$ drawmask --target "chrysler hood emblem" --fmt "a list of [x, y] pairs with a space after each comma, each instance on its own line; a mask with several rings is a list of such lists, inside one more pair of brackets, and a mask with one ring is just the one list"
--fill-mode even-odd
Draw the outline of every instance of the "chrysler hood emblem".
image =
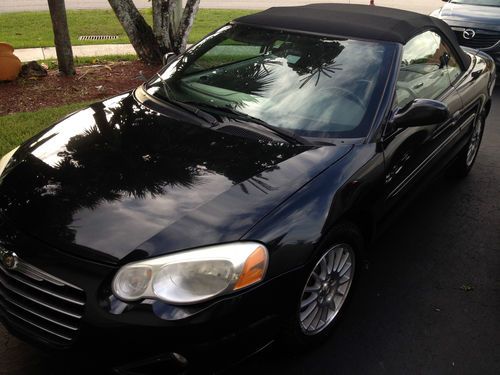
[[476, 32], [474, 30], [470, 29], [466, 29], [465, 31], [464, 29], [463, 35], [464, 39], [465, 39], [469, 40], [474, 38], [476, 34]]
[[81, 288], [68, 283], [54, 276], [27, 263], [18, 257], [17, 254], [11, 251], [7, 250], [0, 245], [0, 267], [5, 271], [10, 271], [14, 270], [34, 280], [41, 282], [45, 281], [53, 284], [59, 286], [69, 286], [76, 289], [81, 290]]
[[4, 250], [0, 248], [0, 261], [4, 267], [10, 270], [15, 269], [17, 265], [18, 261], [18, 258], [16, 254], [12, 252]]

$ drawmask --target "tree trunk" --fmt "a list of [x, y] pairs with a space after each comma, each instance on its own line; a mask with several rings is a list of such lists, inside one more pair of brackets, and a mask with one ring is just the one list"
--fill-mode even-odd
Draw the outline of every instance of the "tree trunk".
[[159, 44], [163, 54], [167, 52], [173, 51], [174, 44], [172, 36], [174, 35], [177, 30], [173, 17], [176, 11], [177, 0], [152, 0], [153, 26], [153, 31], [157, 41]]
[[151, 28], [144, 19], [134, 4], [132, 0], [108, 0], [118, 19], [128, 36], [130, 41], [139, 57], [145, 62], [155, 64], [161, 63], [163, 54], [160, 46]]
[[48, 0], [48, 4], [52, 22], [54, 37], [54, 41], [57, 55], [59, 71], [64, 75], [71, 76], [75, 74], [73, 54], [67, 21], [65, 5], [64, 0]]
[[194, 23], [195, 17], [198, 11], [200, 3], [200, 0], [187, 0], [181, 20], [176, 35], [175, 40], [174, 51], [178, 54], [184, 52], [187, 46], [188, 38]]
[[176, 4], [174, 10], [173, 18], [173, 23], [175, 26], [175, 30], [177, 31], [179, 27], [180, 22], [182, 17], [183, 9], [183, 1], [181, 0], [175, 0]]

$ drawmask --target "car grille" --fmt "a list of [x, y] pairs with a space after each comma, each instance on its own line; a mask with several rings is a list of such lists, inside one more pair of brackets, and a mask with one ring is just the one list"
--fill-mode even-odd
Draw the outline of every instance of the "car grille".
[[21, 328], [21, 330], [44, 341], [57, 346], [69, 346], [77, 336], [85, 305], [85, 295], [82, 290], [48, 274], [18, 259], [17, 265], [14, 270], [8, 270], [4, 265], [0, 264], [0, 315], [4, 316], [8, 323]]
[[483, 49], [492, 47], [500, 41], [500, 32], [496, 31], [490, 31], [475, 29], [473, 29], [476, 34], [472, 39], [465, 39], [463, 35], [466, 28], [453, 28], [454, 31], [458, 39], [460, 45], [477, 49]]

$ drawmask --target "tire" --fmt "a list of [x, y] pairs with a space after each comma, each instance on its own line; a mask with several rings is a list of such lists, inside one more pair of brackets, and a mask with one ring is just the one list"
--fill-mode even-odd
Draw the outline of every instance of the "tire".
[[474, 127], [472, 133], [468, 142], [465, 146], [459, 153], [456, 159], [450, 167], [447, 173], [447, 177], [458, 178], [465, 178], [469, 173], [473, 166], [478, 153], [484, 132], [485, 120], [484, 116], [480, 115], [474, 123]]
[[363, 239], [358, 229], [353, 225], [346, 223], [334, 227], [322, 242], [317, 253], [306, 268], [300, 290], [297, 291], [297, 301], [284, 328], [281, 339], [284, 348], [293, 352], [303, 351], [323, 342], [331, 332], [350, 298], [363, 263]]

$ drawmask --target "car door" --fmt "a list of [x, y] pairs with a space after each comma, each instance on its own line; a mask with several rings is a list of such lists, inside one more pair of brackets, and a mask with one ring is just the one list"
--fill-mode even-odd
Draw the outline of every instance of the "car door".
[[458, 126], [461, 118], [462, 102], [452, 83], [462, 74], [462, 70], [451, 50], [442, 36], [432, 31], [426, 31], [416, 36], [404, 46], [394, 102], [393, 112], [404, 107], [417, 98], [432, 99], [445, 103], [450, 111], [450, 118], [444, 122], [425, 126], [414, 126], [402, 129], [392, 128], [389, 123], [385, 130], [382, 143], [384, 148], [385, 168], [385, 192], [384, 213], [389, 212], [405, 193], [416, 190], [419, 182], [435, 168]]

